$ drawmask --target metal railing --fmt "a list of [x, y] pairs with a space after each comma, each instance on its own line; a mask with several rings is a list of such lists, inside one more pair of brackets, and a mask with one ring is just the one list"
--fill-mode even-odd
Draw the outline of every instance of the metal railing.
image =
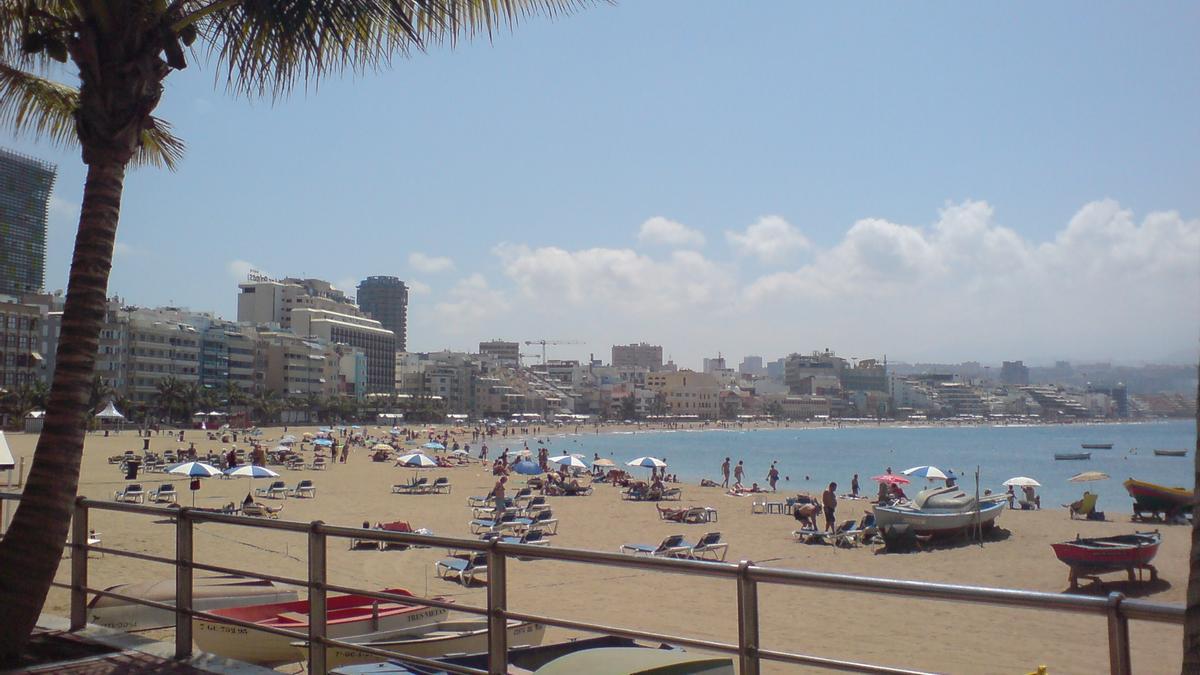
[[[81, 497], [76, 500], [72, 529], [71, 583], [53, 585], [70, 590], [70, 622], [73, 630], [85, 626], [88, 593], [175, 612], [175, 657], [185, 659], [192, 655], [192, 619], [205, 619], [308, 641], [308, 672], [326, 672], [326, 649], [332, 645], [458, 673], [497, 675], [507, 672], [507, 621], [511, 619], [570, 629], [666, 643], [736, 656], [742, 675], [757, 675], [762, 659], [858, 673], [913, 674], [919, 671], [761, 648], [759, 637], [758, 587], [760, 583], [855, 592], [880, 593], [906, 597], [1101, 615], [1106, 616], [1110, 671], [1114, 675], [1132, 675], [1128, 621], [1135, 620], [1183, 624], [1185, 607], [1131, 599], [1118, 592], [1099, 597], [920, 582], [764, 567], [745, 560], [738, 563], [627, 556], [622, 554], [354, 528], [228, 515], [184, 507], [167, 509], [161, 507], [95, 500]], [[726, 643], [513, 611], [507, 608], [507, 561], [510, 557], [601, 565], [735, 580], [738, 622], [738, 643]], [[442, 663], [330, 638], [326, 635], [326, 599], [329, 591], [356, 594], [380, 600], [451, 609], [488, 618], [488, 670], [483, 670]], [[327, 582], [326, 555], [328, 537], [401, 544], [444, 547], [487, 554], [488, 579], [485, 608], [335, 585]], [[310, 624], [306, 634], [214, 615], [192, 608], [192, 575], [194, 570], [240, 575], [308, 588]], [[292, 578], [194, 561], [193, 525], [206, 522], [306, 534], [308, 543], [308, 579]], [[89, 551], [166, 564], [176, 569], [175, 606], [88, 587]], [[176, 550], [173, 558], [88, 544], [90, 509], [161, 517], [168, 512], [176, 523]], [[20, 500], [20, 494], [0, 493], [0, 500]]]

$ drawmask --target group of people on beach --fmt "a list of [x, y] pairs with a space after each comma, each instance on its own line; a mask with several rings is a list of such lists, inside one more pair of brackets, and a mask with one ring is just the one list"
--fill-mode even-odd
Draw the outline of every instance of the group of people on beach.
[[[745, 469], [743, 461], [739, 460], [732, 470], [734, 485], [730, 487], [731, 457], [726, 457], [721, 466], [722, 482], [720, 487], [739, 493], [749, 493], [766, 492], [757, 482], [753, 482], [750, 488], [745, 487], [743, 481], [745, 477]], [[766, 477], [766, 482], [770, 487], [770, 492], [776, 492], [780, 475], [776, 462], [772, 461]]]

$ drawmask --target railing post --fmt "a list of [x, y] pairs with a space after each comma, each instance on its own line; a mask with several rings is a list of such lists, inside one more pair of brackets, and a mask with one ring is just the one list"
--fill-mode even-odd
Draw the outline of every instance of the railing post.
[[70, 616], [70, 627], [72, 631], [81, 629], [87, 624], [87, 597], [86, 588], [88, 584], [88, 560], [89, 550], [87, 544], [89, 537], [89, 526], [88, 509], [83, 503], [83, 497], [78, 497], [75, 501], [72, 522], [72, 546]]
[[310, 526], [308, 537], [308, 554], [309, 568], [308, 572], [309, 626], [309, 660], [308, 669], [310, 673], [326, 673], [326, 646], [325, 642], [327, 613], [326, 598], [326, 537], [322, 529], [323, 521], [313, 521]]
[[758, 655], [759, 645], [757, 584], [749, 575], [749, 568], [754, 564], [750, 561], [741, 561], [738, 566], [737, 588], [738, 608], [739, 658], [739, 675], [759, 675], [759, 659]]
[[1110, 662], [1110, 671], [1112, 675], [1132, 675], [1128, 625], [1128, 620], [1124, 615], [1120, 605], [1126, 597], [1121, 592], [1111, 592], [1108, 597], [1108, 635]]
[[505, 614], [507, 593], [506, 584], [506, 556], [497, 547], [498, 541], [493, 541], [487, 553], [488, 576], [487, 597], [488, 623], [488, 672], [492, 675], [503, 675], [508, 672], [507, 663], [507, 618]]
[[188, 508], [180, 508], [176, 520], [176, 592], [175, 596], [176, 614], [175, 639], [175, 659], [189, 659], [192, 652], [192, 620], [189, 612], [192, 610], [193, 588], [193, 525]]

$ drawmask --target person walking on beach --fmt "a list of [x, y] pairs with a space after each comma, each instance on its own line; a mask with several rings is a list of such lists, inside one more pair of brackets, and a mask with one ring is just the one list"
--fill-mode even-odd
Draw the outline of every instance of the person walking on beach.
[[825, 515], [826, 531], [834, 532], [836, 527], [835, 520], [835, 513], [837, 506], [837, 499], [836, 492], [837, 486], [836, 482], [831, 482], [826, 490], [822, 493], [822, 504]]
[[779, 477], [779, 473], [774, 463], [772, 464], [767, 476], [767, 482], [769, 483], [772, 492], [776, 492], [776, 487]]
[[739, 459], [739, 461], [734, 469], [734, 474], [735, 484], [741, 484], [744, 476], [744, 470], [743, 461]]
[[493, 499], [498, 513], [502, 512], [505, 507], [506, 501], [506, 489], [505, 485], [507, 481], [507, 476], [501, 476], [494, 486], [490, 495]]
[[859, 484], [858, 475], [859, 474], [855, 473], [852, 478], [851, 485], [851, 492], [852, 496], [857, 497], [859, 496]]
[[730, 471], [730, 465], [731, 461], [730, 457], [726, 457], [721, 466], [721, 471], [723, 478], [722, 487], [727, 489], [729, 487]]

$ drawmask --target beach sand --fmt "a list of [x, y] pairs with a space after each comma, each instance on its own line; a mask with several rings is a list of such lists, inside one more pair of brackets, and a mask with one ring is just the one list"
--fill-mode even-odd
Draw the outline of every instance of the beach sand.
[[[693, 541], [708, 530], [719, 530], [730, 544], [728, 559], [784, 568], [1061, 593], [1067, 589], [1067, 568], [1055, 558], [1049, 544], [1081, 536], [1102, 536], [1155, 528], [1131, 523], [1128, 513], [1109, 513], [1109, 522], [1072, 521], [1058, 504], [1038, 512], [1006, 511], [998, 522], [1002, 530], [982, 546], [968, 544], [909, 554], [877, 555], [874, 545], [850, 549], [797, 543], [790, 534], [798, 525], [790, 516], [751, 514], [751, 497], [728, 497], [721, 489], [683, 485], [683, 504], [718, 508], [719, 522], [685, 526], [660, 520], [653, 504], [622, 501], [619, 489], [598, 484], [592, 497], [552, 497], [549, 501], [560, 524], [551, 546], [616, 551], [624, 542], [655, 544], [668, 534], [681, 533]], [[1051, 673], [1094, 673], [1108, 670], [1105, 617], [760, 584], [760, 635], [764, 648], [931, 671], [973, 673], [1025, 673], [1047, 664]], [[737, 641], [734, 582], [569, 563], [512, 561], [509, 567], [509, 609], [728, 642]], [[477, 461], [467, 467], [425, 470], [420, 475], [450, 477], [454, 492], [440, 495], [394, 495], [390, 485], [411, 480], [416, 471], [370, 461], [365, 450], [357, 448], [347, 462], [322, 471], [277, 469], [290, 486], [307, 477], [317, 483], [316, 499], [258, 500], [283, 507], [282, 518], [358, 527], [364, 522], [404, 520], [442, 535], [469, 537], [467, 496], [487, 494], [494, 482], [489, 469]], [[433, 563], [447, 554], [442, 548], [399, 551], [349, 551], [347, 541], [329, 540], [328, 559], [330, 582], [367, 588], [404, 587], [418, 594], [444, 595], [466, 604], [485, 605], [484, 590], [434, 578]], [[195, 528], [196, 560], [301, 578], [307, 573], [304, 536], [202, 523]], [[1161, 602], [1183, 603], [1186, 592], [1190, 528], [1158, 525], [1164, 538], [1158, 557], [1159, 583], [1127, 586], [1121, 574], [1108, 575], [1106, 588]], [[104, 546], [167, 556], [174, 552], [174, 527], [146, 516], [92, 512], [91, 527], [102, 534]], [[111, 436], [87, 435], [79, 493], [106, 500], [126, 482], [107, 457], [143, 447], [134, 431]], [[1181, 628], [1131, 621], [1134, 672], [1178, 672], [1181, 660]], [[89, 585], [100, 587], [141, 579], [171, 578], [173, 570], [161, 565], [109, 555], [90, 560]], [[214, 507], [242, 499], [252, 484], [248, 479], [207, 479], [196, 496], [196, 506]], [[161, 482], [176, 482], [182, 504], [192, 503], [186, 479], [151, 473], [139, 478], [148, 491]], [[15, 457], [31, 458], [37, 436], [17, 433], [7, 435]], [[192, 429], [184, 437], [203, 451], [228, 447]], [[865, 501], [843, 501], [838, 520], [859, 517], [870, 505]], [[46, 611], [67, 615], [67, 593], [53, 590]], [[166, 434], [151, 438], [151, 449], [160, 452], [180, 445]], [[796, 672], [793, 667], [763, 662], [766, 672]], [[1118, 480], [1088, 486], [1106, 491], [1122, 491]], [[574, 634], [550, 628], [547, 641]], [[63, 562], [57, 579], [69, 579], [69, 562]], [[267, 429], [263, 438], [280, 438], [282, 429]], [[509, 485], [523, 485], [523, 476], [513, 476]], [[313, 430], [293, 427], [289, 434]], [[877, 467], [862, 467], [863, 476]]]

